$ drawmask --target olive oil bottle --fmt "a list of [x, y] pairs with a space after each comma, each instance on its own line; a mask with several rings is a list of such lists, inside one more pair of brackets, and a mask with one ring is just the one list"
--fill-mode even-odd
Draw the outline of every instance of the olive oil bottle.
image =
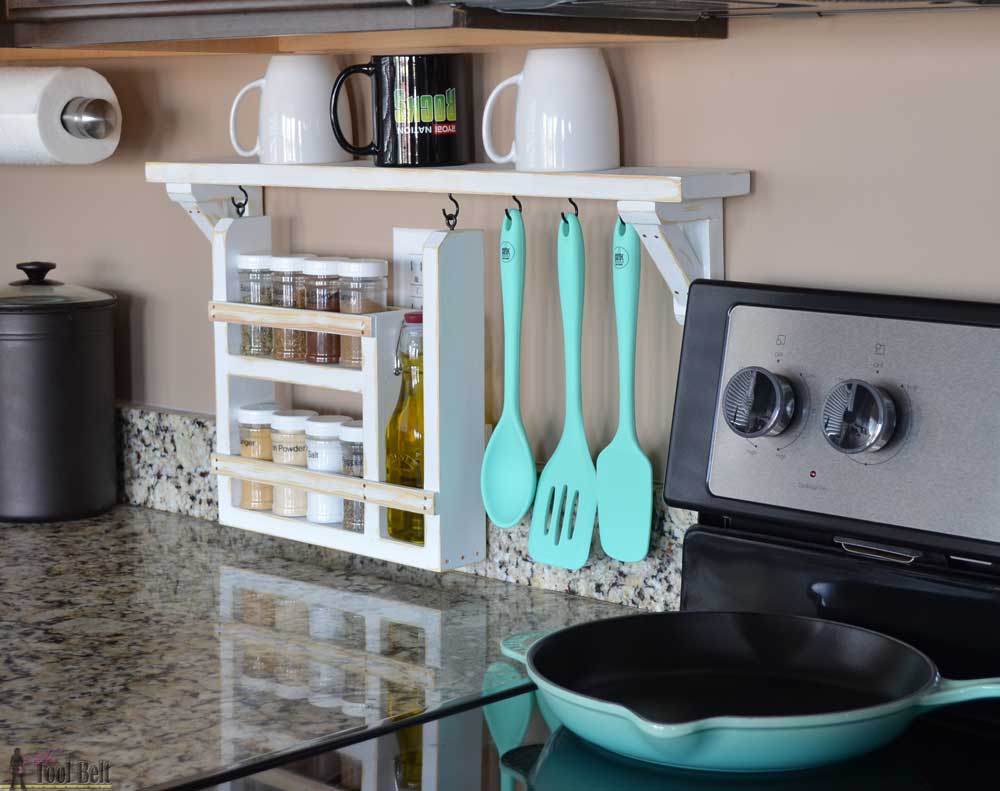
[[[423, 363], [423, 329], [421, 312], [410, 312], [405, 315], [397, 347], [397, 371], [403, 375], [398, 401], [386, 427], [387, 482], [419, 488], [423, 487], [424, 452], [423, 437], [424, 412]], [[389, 537], [420, 545], [424, 543], [424, 515], [390, 508], [387, 513]]]

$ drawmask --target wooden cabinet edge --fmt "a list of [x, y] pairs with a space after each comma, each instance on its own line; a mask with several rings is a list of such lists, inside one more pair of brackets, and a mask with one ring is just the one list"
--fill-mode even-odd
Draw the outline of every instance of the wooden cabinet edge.
[[[723, 18], [688, 21], [602, 19], [560, 16], [504, 15], [487, 9], [475, 9], [436, 4], [415, 7], [402, 3], [398, 5], [354, 8], [334, 7], [317, 10], [261, 11], [164, 15], [143, 14], [131, 16], [88, 18], [46, 16], [40, 12], [9, 18], [9, 41], [0, 45], [17, 47], [12, 51], [0, 49], [0, 60], [51, 60], [216, 54], [256, 54], [306, 52], [361, 52], [377, 49], [419, 51], [487, 51], [503, 46], [609, 46], [700, 39], [721, 39], [727, 36], [727, 22]], [[201, 38], [190, 39], [193, 19]], [[51, 55], [35, 54], [35, 48], [43, 48]]]

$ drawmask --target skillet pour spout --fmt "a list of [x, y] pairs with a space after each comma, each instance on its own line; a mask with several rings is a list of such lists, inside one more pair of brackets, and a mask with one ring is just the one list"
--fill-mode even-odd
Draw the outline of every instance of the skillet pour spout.
[[815, 618], [755, 613], [682, 612], [633, 615], [582, 624], [548, 634], [519, 635], [502, 642], [503, 653], [524, 663], [538, 690], [540, 706], [552, 724], [561, 724], [582, 738], [620, 755], [659, 764], [714, 771], [779, 771], [801, 769], [844, 760], [883, 746], [898, 736], [916, 716], [934, 707], [1000, 695], [1000, 679], [954, 681], [941, 678], [932, 660], [912, 646], [878, 632]]

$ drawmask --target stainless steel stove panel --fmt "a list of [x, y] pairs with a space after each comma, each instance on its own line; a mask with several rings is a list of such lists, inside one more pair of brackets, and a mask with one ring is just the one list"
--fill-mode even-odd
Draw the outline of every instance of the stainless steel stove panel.
[[[1000, 542], [1000, 329], [740, 305], [730, 311], [723, 369], [715, 420], [708, 484], [714, 496]], [[824, 400], [844, 380], [863, 380], [888, 394], [895, 406], [896, 429], [887, 444], [875, 452], [840, 453], [824, 435]], [[738, 437], [724, 419], [725, 385], [739, 370], [755, 365], [787, 379], [795, 392], [796, 408], [791, 424], [778, 436]], [[828, 433], [832, 431], [829, 409], [826, 418]]]

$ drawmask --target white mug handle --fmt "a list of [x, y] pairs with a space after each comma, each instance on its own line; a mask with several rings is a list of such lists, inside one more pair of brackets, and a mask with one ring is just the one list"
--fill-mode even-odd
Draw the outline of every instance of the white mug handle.
[[260, 145], [259, 134], [253, 148], [248, 150], [243, 148], [237, 140], [236, 126], [238, 109], [240, 102], [249, 91], [255, 89], [263, 89], [265, 82], [264, 77], [247, 84], [239, 91], [234, 100], [231, 109], [229, 123], [230, 139], [233, 147], [240, 156], [249, 157], [260, 154]]
[[523, 75], [518, 73], [500, 82], [493, 90], [487, 100], [484, 108], [482, 134], [485, 152], [493, 162], [501, 164], [517, 160], [515, 150], [516, 140], [512, 141], [511, 148], [507, 155], [503, 156], [498, 155], [493, 147], [491, 131], [493, 110], [496, 99], [503, 90], [511, 86], [519, 86]]

